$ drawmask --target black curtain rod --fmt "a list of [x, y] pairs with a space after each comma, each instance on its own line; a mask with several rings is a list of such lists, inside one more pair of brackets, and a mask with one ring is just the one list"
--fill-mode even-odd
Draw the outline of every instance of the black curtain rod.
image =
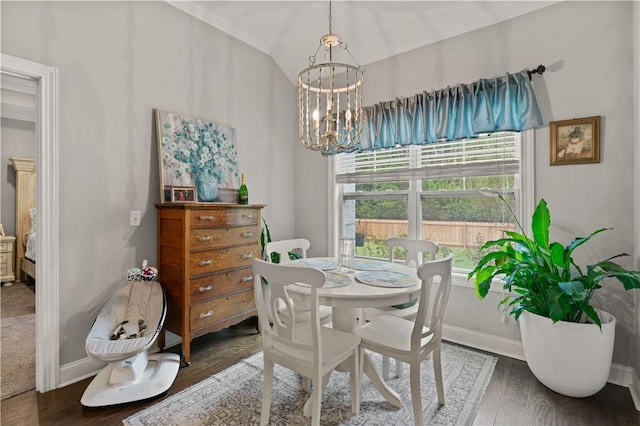
[[538, 74], [542, 75], [546, 70], [546, 68], [544, 65], [540, 65], [535, 68], [536, 69], [527, 70], [528, 76], [530, 80], [532, 79], [532, 75], [534, 74]]

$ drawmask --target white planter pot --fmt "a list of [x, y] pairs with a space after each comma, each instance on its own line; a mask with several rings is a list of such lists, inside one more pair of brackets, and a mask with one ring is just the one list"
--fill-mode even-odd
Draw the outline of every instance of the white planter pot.
[[594, 324], [565, 322], [561, 321], [554, 324], [549, 318], [523, 311], [519, 319], [519, 323], [526, 360], [529, 367], [538, 380], [552, 390], [564, 395], [574, 397], [588, 397], [600, 391], [606, 383], [610, 373], [615, 333], [615, 318], [609, 313], [597, 310], [602, 323], [602, 331]]

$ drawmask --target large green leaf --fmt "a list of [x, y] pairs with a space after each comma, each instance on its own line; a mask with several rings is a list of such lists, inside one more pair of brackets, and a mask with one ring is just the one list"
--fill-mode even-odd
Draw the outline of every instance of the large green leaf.
[[578, 281], [571, 281], [569, 282], [559, 282], [558, 285], [563, 292], [573, 298], [577, 298], [582, 297], [584, 292], [585, 288], [582, 282]]
[[612, 229], [610, 228], [601, 228], [591, 233], [589, 236], [585, 237], [578, 237], [573, 240], [567, 247], [566, 249], [567, 253], [566, 255], [570, 257], [572, 252], [579, 246], [585, 243], [591, 239], [594, 236], [604, 231]]
[[561, 244], [557, 242], [551, 244], [550, 248], [552, 263], [560, 267], [566, 268], [568, 263], [564, 256], [565, 251], [565, 247]]
[[532, 229], [534, 240], [538, 245], [546, 250], [549, 250], [549, 237], [550, 215], [545, 199], [541, 199], [537, 206], [532, 218]]
[[552, 287], [547, 290], [546, 299], [547, 307], [549, 311], [549, 317], [555, 322], [563, 319], [571, 311], [570, 302], [570, 298], [560, 287]]

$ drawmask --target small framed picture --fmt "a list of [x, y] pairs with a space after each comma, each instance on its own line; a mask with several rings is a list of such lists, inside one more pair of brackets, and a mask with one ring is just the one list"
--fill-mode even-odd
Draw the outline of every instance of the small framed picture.
[[197, 202], [197, 196], [195, 187], [182, 187], [172, 186], [170, 189], [171, 196], [170, 201], [173, 203], [182, 203]]
[[550, 140], [551, 144], [550, 165], [580, 164], [585, 163], [600, 163], [600, 116], [594, 116], [567, 120], [550, 122]]

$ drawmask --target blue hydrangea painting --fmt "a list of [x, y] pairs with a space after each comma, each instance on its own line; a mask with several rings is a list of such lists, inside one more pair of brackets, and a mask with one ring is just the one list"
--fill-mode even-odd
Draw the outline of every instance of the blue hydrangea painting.
[[219, 201], [218, 192], [219, 188], [236, 189], [240, 186], [240, 176], [238, 167], [235, 129], [231, 127], [204, 120], [173, 113], [156, 110], [156, 120], [159, 146], [161, 186], [163, 195], [167, 187], [177, 186], [182, 187], [196, 187], [198, 201], [205, 202], [212, 202]]

